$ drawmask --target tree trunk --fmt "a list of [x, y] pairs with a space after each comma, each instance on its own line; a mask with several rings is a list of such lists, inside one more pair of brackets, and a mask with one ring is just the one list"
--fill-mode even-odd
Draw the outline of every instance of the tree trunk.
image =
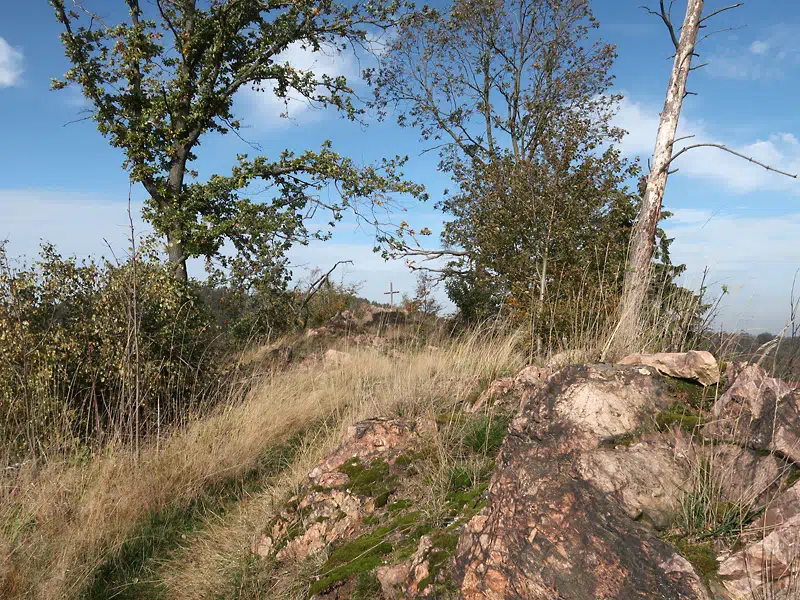
[[614, 341], [615, 353], [628, 351], [637, 338], [638, 329], [641, 325], [643, 308], [649, 286], [651, 265], [658, 222], [661, 214], [661, 208], [668, 177], [668, 172], [681, 110], [686, 91], [686, 84], [695, 48], [705, 0], [689, 0], [669, 82], [664, 108], [661, 115], [651, 169], [642, 201], [638, 220], [634, 228], [620, 309], [620, 314]]
[[[167, 235], [167, 243], [168, 259], [174, 270], [174, 275], [183, 282], [188, 281], [188, 274], [186, 264], [184, 230], [177, 217], [173, 216]], [[168, 208], [169, 212], [177, 212], [177, 205], [180, 201], [188, 154], [188, 150], [181, 150], [172, 165], [167, 180], [167, 186], [169, 197], [165, 200], [172, 205]]]

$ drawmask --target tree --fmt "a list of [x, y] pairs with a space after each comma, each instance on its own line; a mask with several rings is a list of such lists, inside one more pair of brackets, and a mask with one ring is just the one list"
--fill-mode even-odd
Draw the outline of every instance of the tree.
[[[264, 255], [272, 267], [291, 244], [327, 233], [307, 230], [305, 222], [319, 208], [329, 210], [331, 226], [349, 208], [363, 218], [373, 203], [386, 208], [391, 192], [424, 196], [422, 187], [405, 181], [399, 170], [405, 159], [397, 157], [363, 169], [335, 152], [328, 141], [318, 150], [296, 154], [286, 151], [276, 158], [239, 156], [229, 175], [214, 174], [203, 180], [192, 166], [205, 135], [239, 133], [242, 128], [233, 111], [234, 95], [243, 88], [271, 89], [285, 101], [291, 93], [319, 107], [332, 106], [354, 121], [364, 112], [354, 104], [354, 93], [345, 78], [320, 75], [293, 67], [280, 53], [297, 46], [313, 52], [368, 48], [371, 32], [391, 26], [402, 7], [397, 0], [375, 0], [365, 4], [307, 0], [279, 1], [255, 0], [156, 0], [142, 7], [139, 0], [125, 0], [116, 6], [127, 9], [128, 20], [110, 24], [77, 0], [69, 11], [62, 0], [50, 0], [63, 29], [62, 42], [71, 67], [62, 80], [53, 80], [54, 89], [77, 83], [93, 107], [92, 118], [112, 146], [122, 149], [132, 183], [141, 183], [149, 194], [144, 215], [166, 239], [170, 263], [179, 279], [187, 279], [186, 258], [200, 255], [226, 264], [229, 259], [219, 251], [229, 241], [240, 259], [251, 259], [255, 269]], [[275, 191], [271, 202], [255, 202], [246, 196], [257, 180]], [[334, 202], [323, 202], [318, 192], [328, 185], [335, 185]]]
[[436, 316], [443, 308], [434, 296], [434, 289], [436, 282], [429, 272], [421, 271], [417, 273], [414, 299], [411, 301], [416, 310], [427, 316]]
[[[576, 289], [588, 276], [604, 269], [621, 270], [633, 215], [631, 208], [635, 198], [625, 190], [625, 182], [638, 174], [637, 166], [626, 161], [616, 147], [625, 132], [611, 124], [620, 97], [610, 92], [615, 49], [606, 43], [589, 41], [590, 31], [598, 26], [586, 1], [554, 2], [539, 0], [457, 0], [443, 13], [427, 9], [404, 20], [384, 54], [380, 69], [371, 74], [378, 108], [398, 107], [398, 123], [415, 127], [440, 155], [439, 169], [449, 173], [458, 189], [438, 205], [453, 218], [443, 231], [444, 250], [428, 251], [408, 244], [395, 246], [394, 251], [413, 260], [452, 257], [444, 270], [448, 292], [463, 312], [485, 317], [487, 308], [514, 302], [522, 314], [541, 317], [549, 299]], [[552, 291], [554, 281], [565, 284]]]
[[687, 79], [691, 71], [701, 68], [706, 64], [691, 66], [698, 42], [718, 32], [708, 33], [698, 41], [699, 31], [709, 19], [721, 13], [741, 6], [742, 2], [716, 10], [703, 17], [704, 0], [688, 0], [685, 18], [678, 35], [672, 21], [671, 10], [674, 0], [665, 7], [665, 0], [660, 0], [659, 10], [644, 9], [660, 18], [668, 29], [675, 53], [664, 106], [661, 115], [651, 167], [640, 208], [639, 217], [632, 237], [629, 263], [626, 272], [617, 328], [614, 342], [619, 352], [624, 352], [636, 338], [641, 323], [643, 307], [650, 285], [651, 268], [657, 225], [661, 217], [661, 208], [671, 165], [683, 152], [700, 147], [714, 147], [738, 156], [765, 168], [792, 177], [798, 176], [779, 171], [718, 144], [692, 144], [675, 153], [676, 134], [683, 102], [687, 95]]

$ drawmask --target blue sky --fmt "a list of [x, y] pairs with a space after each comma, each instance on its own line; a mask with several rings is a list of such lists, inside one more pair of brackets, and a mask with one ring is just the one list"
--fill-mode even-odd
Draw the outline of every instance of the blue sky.
[[[77, 89], [49, 92], [49, 82], [67, 69], [52, 11], [45, 0], [9, 3], [0, 26], [0, 239], [8, 237], [11, 254], [31, 257], [42, 239], [55, 243], [64, 254], [108, 254], [106, 240], [116, 249], [125, 248], [128, 186], [119, 151], [109, 147], [90, 121], [81, 121], [87, 109]], [[687, 152], [676, 164], [681, 170], [670, 178], [664, 205], [675, 214], [665, 227], [674, 238], [673, 258], [688, 265], [687, 285], [697, 285], [706, 266], [715, 285], [727, 285], [731, 293], [723, 305], [721, 326], [755, 331], [780, 329], [787, 318], [793, 277], [800, 265], [800, 182], [769, 173], [714, 149]], [[693, 73], [688, 87], [699, 94], [686, 99], [681, 127], [684, 134], [696, 134], [697, 141], [720, 142], [790, 172], [800, 172], [800, 115], [796, 101], [800, 91], [800, 9], [794, 0], [754, 0], [716, 19], [716, 28], [747, 27], [706, 39], [698, 50], [709, 66]], [[241, 135], [274, 157], [284, 148], [299, 150], [316, 147], [330, 138], [336, 150], [366, 165], [384, 155], [407, 154], [412, 157], [405, 173], [428, 186], [432, 199], [427, 205], [407, 205], [406, 221], [440, 231], [443, 217], [432, 206], [449, 181], [436, 171], [434, 154], [420, 154], [424, 147], [413, 130], [371, 120], [366, 128], [341, 119], [332, 111], [315, 111], [297, 103], [290, 107], [291, 121], [277, 117], [282, 109], [270, 95], [246, 91], [237, 98], [236, 109], [248, 127]], [[618, 46], [616, 89], [625, 95], [617, 120], [630, 133], [622, 146], [627, 155], [647, 158], [651, 153], [669, 71], [671, 46], [663, 26], [638, 7], [643, 0], [596, 0], [591, 4], [601, 24], [600, 36]], [[346, 221], [330, 242], [292, 251], [298, 278], [313, 266], [328, 267], [338, 260], [354, 260], [345, 277], [363, 283], [362, 294], [379, 300], [391, 280], [395, 288], [412, 293], [414, 277], [400, 261], [387, 263], [373, 253], [370, 235]], [[200, 148], [202, 173], [227, 172], [236, 153], [255, 151], [235, 136], [210, 140]], [[347, 75], [363, 93], [358, 64], [352, 57], [315, 57], [296, 49], [290, 58], [309, 69]], [[144, 190], [136, 186], [131, 193], [135, 212], [142, 204]], [[730, 3], [722, 0], [707, 0], [707, 13]], [[686, 1], [677, 0], [674, 11], [682, 14]], [[192, 274], [200, 276], [200, 265], [192, 265]]]

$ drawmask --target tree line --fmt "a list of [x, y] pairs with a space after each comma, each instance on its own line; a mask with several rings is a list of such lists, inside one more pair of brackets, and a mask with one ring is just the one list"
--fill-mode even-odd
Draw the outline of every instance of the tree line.
[[[51, 0], [71, 68], [52, 86], [78, 85], [91, 103], [98, 131], [125, 154], [123, 169], [149, 193], [144, 215], [164, 240], [169, 267], [177, 279], [187, 281], [186, 259], [201, 256], [220, 282], [249, 294], [279, 295], [288, 282], [286, 253], [293, 245], [330, 237], [332, 232], [310, 229], [310, 216], [326, 210], [332, 225], [347, 214], [374, 228], [377, 252], [406, 258], [412, 268], [438, 274], [465, 321], [504, 313], [528, 326], [539, 347], [582, 330], [608, 334], [607, 352], [630, 346], [643, 326], [666, 318], [669, 331], [688, 332], [707, 308], [701, 297], [675, 284], [685, 266], [670, 263], [669, 240], [658, 224], [670, 214], [661, 209], [670, 166], [678, 154], [675, 135], [689, 75], [703, 29], [708, 20], [742, 3], [704, 14], [704, 0], [688, 0], [683, 28], [673, 26], [672, 2], [647, 11], [663, 20], [674, 48], [674, 63], [650, 170], [619, 151], [626, 132], [613, 124], [622, 97], [613, 88], [616, 47], [602, 40], [589, 0], [455, 0], [438, 9], [392, 0], [350, 3], [331, 0], [157, 0], [153, 3], [119, 0], [114, 8], [125, 10], [125, 17], [107, 20], [89, 0]], [[425, 149], [438, 154], [437, 168], [452, 179], [452, 189], [435, 202], [447, 219], [438, 249], [420, 242], [429, 229], [378, 219], [400, 197], [428, 200], [426, 189], [402, 171], [408, 157], [389, 156], [365, 168], [335, 151], [334, 140], [300, 154], [286, 151], [276, 157], [239, 155], [227, 174], [198, 172], [194, 167], [204, 139], [213, 134], [239, 134], [242, 124], [234, 112], [234, 95], [250, 87], [337, 110], [346, 119], [363, 122], [368, 110], [418, 132]], [[363, 103], [348, 80], [298, 68], [283, 53], [297, 45], [310, 51], [372, 53], [374, 63], [362, 73], [374, 94]], [[268, 201], [250, 197], [255, 184], [273, 191]], [[236, 250], [232, 256], [221, 251], [226, 244]]]

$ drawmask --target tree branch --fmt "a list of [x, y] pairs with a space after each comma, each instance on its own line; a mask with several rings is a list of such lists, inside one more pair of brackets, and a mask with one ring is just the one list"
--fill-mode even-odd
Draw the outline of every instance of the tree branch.
[[664, 22], [670, 34], [671, 40], [677, 51], [679, 44], [679, 40], [676, 34], [673, 24], [672, 24], [669, 12], [665, 6], [664, 0], [660, 0], [660, 12], [657, 12], [644, 5], [640, 7], [649, 13], [658, 17]]
[[337, 267], [342, 264], [353, 264], [353, 260], [345, 260], [341, 261], [337, 261], [332, 268], [314, 282], [311, 285], [305, 299], [299, 308], [299, 312], [304, 311], [308, 303], [321, 288], [323, 283], [327, 281], [330, 276]]
[[777, 169], [758, 161], [753, 158], [732, 150], [721, 144], [711, 143], [701, 143], [688, 146], [682, 149], [674, 155], [665, 166], [665, 169], [680, 156], [686, 152], [693, 149], [703, 147], [712, 147], [717, 148], [746, 160], [770, 171], [795, 179], [799, 178], [797, 174], [791, 174]]
[[699, 39], [697, 43], [699, 45], [703, 41], [708, 38], [712, 36], [720, 33], [740, 30], [746, 28], [746, 26], [739, 26], [737, 27], [731, 27], [723, 29], [713, 31], [705, 35]]
[[700, 19], [699, 23], [702, 24], [702, 23], [723, 12], [737, 8], [743, 6], [745, 2], [738, 2], [738, 3], [719, 9]]

